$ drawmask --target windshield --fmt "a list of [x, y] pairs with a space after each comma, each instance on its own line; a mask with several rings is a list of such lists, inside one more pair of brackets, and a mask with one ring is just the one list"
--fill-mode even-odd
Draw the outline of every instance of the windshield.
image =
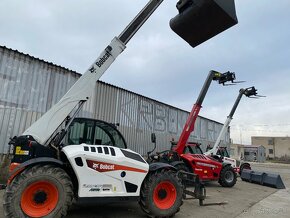
[[107, 145], [122, 148], [127, 148], [126, 142], [120, 132], [111, 124], [107, 123], [103, 121], [90, 119], [80, 118], [76, 118], [69, 127], [68, 132], [66, 136], [65, 143], [67, 145], [78, 145], [83, 143], [87, 144], [96, 145]]
[[199, 146], [188, 146], [186, 147], [189, 151], [189, 153], [194, 154], [203, 154], [203, 153]]

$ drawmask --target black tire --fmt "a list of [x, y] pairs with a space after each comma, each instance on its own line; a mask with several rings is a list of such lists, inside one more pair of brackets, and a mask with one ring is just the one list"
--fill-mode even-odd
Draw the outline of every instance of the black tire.
[[[11, 183], [7, 187], [4, 196], [4, 205], [3, 203], [5, 217], [14, 218], [19, 218], [30, 217], [32, 212], [34, 217], [58, 218], [66, 215], [67, 211], [73, 200], [73, 186], [70, 178], [64, 170], [58, 167], [51, 165], [36, 165], [25, 170], [15, 177]], [[37, 205], [37, 209], [33, 208], [33, 205]], [[43, 210], [47, 211], [51, 212], [43, 212]]]
[[252, 170], [251, 169], [251, 167], [249, 163], [243, 163], [240, 167], [239, 175], [241, 175], [243, 170], [246, 169]]
[[178, 170], [176, 171], [181, 171], [181, 170], [186, 172], [190, 172], [189, 168], [184, 164], [181, 163], [173, 166]]
[[[193, 179], [193, 177], [189, 175], [187, 175], [179, 174], [180, 178], [181, 178], [183, 183], [185, 187], [188, 186], [194, 186], [194, 183], [190, 181], [194, 180]], [[178, 171], [183, 171], [191, 173], [191, 170], [184, 164], [178, 164], [174, 166], [177, 170]]]
[[[139, 203], [143, 211], [150, 217], [171, 217], [175, 215], [180, 209], [180, 207], [183, 203], [182, 197], [184, 188], [181, 180], [174, 171], [165, 169], [161, 169], [163, 170], [156, 171], [148, 174], [145, 179], [142, 185], [141, 190], [140, 199]], [[167, 188], [162, 185], [167, 185], [170, 187], [171, 193], [169, 193]]]
[[221, 169], [219, 180], [219, 184], [224, 187], [233, 187], [236, 183], [237, 179], [237, 175], [233, 168], [229, 165], [225, 165], [227, 166], [223, 166], [222, 171]]

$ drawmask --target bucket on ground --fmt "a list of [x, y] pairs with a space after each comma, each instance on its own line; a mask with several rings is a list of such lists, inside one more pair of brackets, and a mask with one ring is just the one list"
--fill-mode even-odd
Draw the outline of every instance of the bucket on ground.
[[263, 172], [254, 171], [252, 170], [245, 169], [242, 171], [241, 178], [244, 182], [245, 181], [253, 183], [260, 184], [266, 186], [273, 187], [279, 189], [285, 189], [285, 186], [279, 174], [275, 174]]

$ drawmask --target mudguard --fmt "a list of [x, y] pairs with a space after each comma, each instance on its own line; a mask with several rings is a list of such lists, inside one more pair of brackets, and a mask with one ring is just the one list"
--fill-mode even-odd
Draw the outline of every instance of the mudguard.
[[31, 159], [22, 163], [13, 169], [10, 173], [8, 181], [8, 183], [9, 185], [14, 178], [16, 176], [20, 173], [25, 169], [28, 167], [41, 163], [50, 163], [54, 164], [58, 166], [62, 166], [63, 164], [63, 162], [54, 158], [43, 157], [37, 158]]
[[184, 164], [182, 165], [186, 164], [182, 161], [175, 161], [170, 164], [174, 167], [180, 164]]
[[242, 171], [245, 169], [251, 170], [251, 167], [249, 163], [245, 162], [241, 164], [239, 168], [239, 173], [241, 176]]
[[153, 172], [163, 168], [170, 169], [175, 170], [173, 171], [177, 171], [177, 169], [173, 166], [169, 164], [160, 162], [156, 162], [158, 163], [153, 163], [149, 165], [149, 172]]
[[232, 166], [231, 165], [230, 163], [222, 162], [222, 166], [224, 167], [228, 165]]

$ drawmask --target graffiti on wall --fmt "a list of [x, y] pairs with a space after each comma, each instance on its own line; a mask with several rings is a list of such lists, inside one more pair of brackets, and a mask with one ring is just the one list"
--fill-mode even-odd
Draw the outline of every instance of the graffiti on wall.
[[130, 127], [135, 126], [138, 131], [144, 131], [165, 132], [173, 134], [178, 134], [181, 130], [178, 129], [178, 127], [183, 126], [188, 115], [186, 112], [184, 112], [185, 116], [181, 116], [183, 123], [178, 122], [179, 114], [177, 109], [154, 101], [143, 97], [138, 96], [134, 95], [122, 95], [121, 100], [120, 114], [120, 118], [121, 124]]

